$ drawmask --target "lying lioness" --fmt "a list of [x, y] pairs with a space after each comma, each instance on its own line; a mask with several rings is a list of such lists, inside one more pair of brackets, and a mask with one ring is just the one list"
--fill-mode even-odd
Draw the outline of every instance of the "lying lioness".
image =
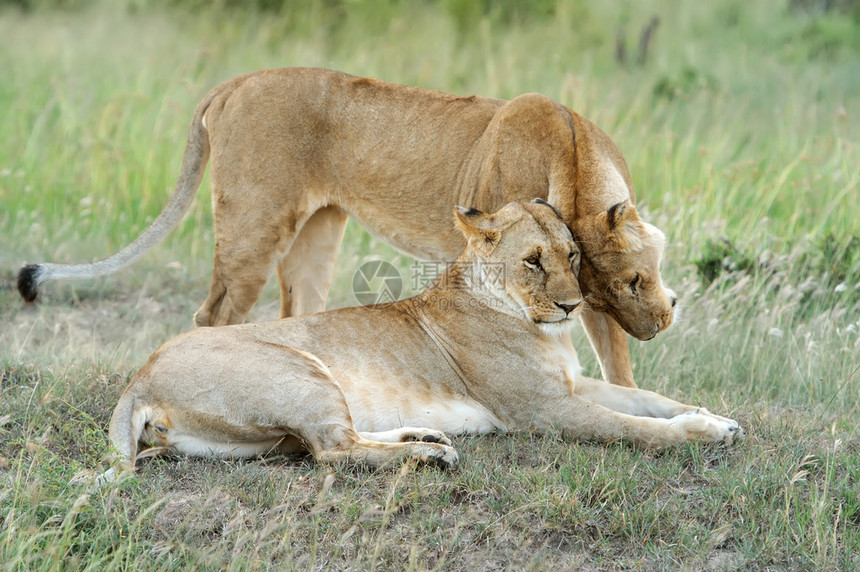
[[[186, 212], [201, 181], [210, 155], [215, 235], [214, 271], [210, 293], [194, 318], [199, 327], [243, 323], [276, 265], [281, 287], [281, 318], [323, 310], [348, 214], [395, 247], [419, 259], [453, 260], [463, 248], [462, 236], [454, 227], [449, 213], [455, 204], [469, 204], [488, 213], [511, 201], [542, 197], [558, 209], [582, 251], [581, 282], [586, 304], [581, 316], [606, 380], [635, 387], [625, 331], [638, 339], [650, 339], [672, 323], [675, 295], [662, 287], [659, 266], [663, 239], [658, 230], [639, 221], [628, 168], [619, 150], [603, 132], [578, 114], [544, 96], [530, 93], [509, 101], [456, 96], [317, 69], [282, 69], [245, 74], [215, 87], [199, 105], [191, 123], [185, 154], [174, 194], [157, 220], [132, 244], [106, 260], [86, 265], [35, 264], [22, 268], [17, 285], [24, 299], [35, 300], [39, 284], [50, 279], [91, 277], [111, 272], [137, 259], [171, 232]], [[612, 229], [615, 223], [636, 227], [629, 240], [620, 241]]]
[[736, 422], [646, 391], [616, 386], [583, 377], [568, 332], [583, 300], [576, 274], [581, 254], [564, 222], [547, 203], [538, 202], [509, 204], [493, 215], [459, 208], [455, 215], [468, 244], [462, 254], [431, 287], [418, 296], [383, 307], [357, 307], [265, 323], [198, 329], [179, 336], [158, 349], [132, 380], [113, 412], [109, 433], [123, 469], [133, 469], [139, 441], [185, 453], [245, 457], [272, 451], [308, 451], [321, 461], [345, 459], [379, 465], [409, 455], [453, 465], [458, 457], [446, 435], [560, 428], [565, 439], [606, 442], [622, 439], [646, 448], [662, 448], [689, 440], [729, 443], [743, 434]]

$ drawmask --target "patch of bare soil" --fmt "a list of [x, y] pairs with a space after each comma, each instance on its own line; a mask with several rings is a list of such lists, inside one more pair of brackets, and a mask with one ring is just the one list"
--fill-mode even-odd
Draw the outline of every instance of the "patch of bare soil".
[[[0, 289], [0, 357], [17, 362], [55, 363], [106, 362], [115, 367], [137, 367], [159, 346], [180, 333], [193, 328], [193, 315], [207, 294], [206, 286], [198, 281], [175, 281], [172, 276], [151, 272], [128, 283], [112, 277], [89, 285], [78, 283], [52, 283], [43, 290], [35, 303], [25, 303], [14, 288], [13, 280], [4, 280]], [[278, 311], [276, 303], [263, 300], [253, 312], [249, 321], [276, 319]]]

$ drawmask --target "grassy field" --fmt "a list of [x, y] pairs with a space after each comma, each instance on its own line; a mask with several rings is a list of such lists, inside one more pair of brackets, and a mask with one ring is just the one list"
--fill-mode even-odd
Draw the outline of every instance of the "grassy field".
[[[38, 2], [0, 3], [0, 491], [0, 569], [231, 569], [581, 569], [857, 569], [860, 563], [860, 184], [860, 8], [855, 0], [827, 12], [822, 1], [537, 2], [528, 14], [516, 2], [412, 1], [373, 2], [306, 0], [283, 10], [238, 11], [227, 1], [195, 12], [176, 2], [123, 1], [87, 8], [72, 0], [53, 10]], [[190, 318], [207, 293], [213, 247], [208, 188], [205, 183], [181, 227], [136, 265], [107, 279], [47, 285], [37, 306], [24, 306], [11, 286], [23, 262], [77, 262], [107, 256], [128, 242], [158, 214], [172, 188], [192, 111], [209, 87], [254, 68], [320, 66], [444, 91], [509, 98], [532, 90], [545, 93], [595, 121], [619, 144], [630, 164], [640, 207], [669, 236], [663, 279], [681, 295], [683, 319], [652, 342], [631, 344], [639, 385], [737, 419], [748, 432], [744, 444], [728, 450], [688, 446], [656, 456], [621, 445], [602, 447], [528, 434], [456, 439], [462, 462], [454, 471], [407, 465], [377, 471], [286, 457], [237, 462], [176, 458], [143, 462], [136, 480], [97, 493], [68, 481], [78, 473], [103, 467], [107, 421], [129, 377], [159, 344], [192, 326]], [[329, 306], [355, 305], [350, 286], [356, 267], [369, 257], [383, 257], [409, 275], [411, 261], [349, 223]], [[251, 320], [277, 317], [277, 289], [270, 283]], [[588, 373], [600, 373], [581, 328], [572, 335]], [[655, 15], [660, 20], [642, 63], [638, 37]]]

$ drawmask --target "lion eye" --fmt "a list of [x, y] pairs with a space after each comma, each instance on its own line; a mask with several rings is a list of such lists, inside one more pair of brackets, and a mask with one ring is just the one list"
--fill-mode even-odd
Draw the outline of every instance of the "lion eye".
[[542, 269], [539, 256], [533, 255], [523, 259], [526, 265], [535, 269]]
[[632, 292], [635, 293], [641, 283], [641, 276], [637, 273], [634, 279], [630, 282], [629, 286]]

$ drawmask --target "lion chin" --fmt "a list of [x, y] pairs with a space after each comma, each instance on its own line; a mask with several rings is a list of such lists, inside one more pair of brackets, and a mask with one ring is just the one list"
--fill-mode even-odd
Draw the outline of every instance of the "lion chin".
[[535, 322], [543, 333], [548, 336], [560, 336], [568, 334], [577, 323], [573, 316], [569, 316], [560, 320], [550, 322], [544, 321], [537, 321]]

